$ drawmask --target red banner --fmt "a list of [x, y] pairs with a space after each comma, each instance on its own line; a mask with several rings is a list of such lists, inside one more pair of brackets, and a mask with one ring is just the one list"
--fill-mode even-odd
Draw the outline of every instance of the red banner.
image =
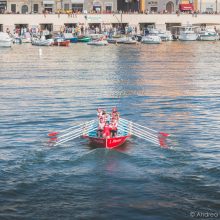
[[183, 11], [193, 11], [194, 9], [193, 4], [180, 4], [179, 7], [180, 10]]

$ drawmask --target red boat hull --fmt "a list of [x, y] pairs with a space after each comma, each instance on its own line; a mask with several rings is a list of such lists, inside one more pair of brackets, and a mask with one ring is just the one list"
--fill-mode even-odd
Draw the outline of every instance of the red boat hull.
[[59, 41], [54, 42], [53, 45], [56, 46], [69, 46], [70, 44], [70, 40], [64, 40], [66, 41], [57, 42]]
[[86, 136], [82, 136], [85, 138], [89, 139], [90, 143], [95, 146], [98, 147], [102, 147], [106, 148], [111, 149], [118, 147], [123, 144], [126, 140], [126, 139], [130, 137], [131, 136], [123, 136], [111, 138], [106, 139], [102, 138], [98, 138]]

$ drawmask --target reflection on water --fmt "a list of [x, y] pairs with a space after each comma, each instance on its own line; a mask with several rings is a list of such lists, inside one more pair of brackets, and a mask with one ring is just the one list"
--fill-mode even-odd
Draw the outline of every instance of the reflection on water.
[[[39, 48], [27, 44], [15, 45], [10, 49], [0, 49], [0, 80], [1, 84], [0, 115], [0, 167], [0, 219], [33, 219], [36, 215], [40, 219], [60, 218], [91, 219], [135, 219], [161, 219], [189, 219], [191, 210], [218, 211], [219, 203], [219, 177], [220, 173], [219, 162], [220, 155], [219, 146], [219, 112], [220, 100], [219, 77], [220, 59], [218, 55], [220, 43], [200, 42], [167, 42], [160, 45], [111, 45], [107, 47], [94, 47], [83, 44], [73, 44], [69, 48], [55, 47], [41, 48], [43, 54], [39, 57]], [[97, 106], [103, 106], [110, 110], [115, 104], [119, 108], [122, 117], [157, 130], [171, 133], [171, 150], [162, 149], [137, 138], [132, 138], [118, 150], [92, 149], [85, 140], [77, 139], [58, 147], [47, 147], [46, 134], [50, 131], [60, 130], [94, 118]]]

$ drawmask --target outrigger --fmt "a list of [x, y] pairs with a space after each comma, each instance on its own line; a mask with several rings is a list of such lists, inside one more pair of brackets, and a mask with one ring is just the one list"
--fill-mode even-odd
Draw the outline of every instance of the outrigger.
[[133, 136], [135, 136], [148, 141], [152, 143], [160, 146], [164, 148], [168, 148], [166, 140], [169, 135], [168, 133], [160, 132], [127, 120], [123, 118], [119, 118], [118, 120], [117, 135], [113, 137], [110, 136], [106, 137], [101, 137], [97, 136], [98, 120], [93, 120], [74, 126], [62, 131], [58, 132], [52, 132], [48, 134], [51, 143], [55, 146], [59, 145], [76, 138], [81, 137], [89, 140], [90, 144], [91, 144], [97, 147], [102, 147], [110, 149], [116, 148], [124, 144], [127, 139]]

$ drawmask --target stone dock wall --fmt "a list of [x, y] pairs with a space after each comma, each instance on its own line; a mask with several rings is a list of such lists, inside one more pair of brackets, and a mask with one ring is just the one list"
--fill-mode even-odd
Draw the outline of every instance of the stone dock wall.
[[65, 24], [72, 24], [72, 23], [81, 25], [88, 26], [92, 24], [109, 25], [116, 25], [121, 23], [130, 25], [136, 27], [139, 31], [142, 26], [148, 24], [154, 24], [156, 28], [164, 30], [169, 29], [169, 27], [177, 25], [184, 25], [188, 24], [197, 25], [205, 24], [207, 25], [216, 26], [219, 31], [220, 27], [220, 15], [216, 15], [200, 14], [196, 15], [188, 14], [179, 14], [181, 15], [173, 14], [80, 14], [73, 16], [75, 17], [65, 14], [46, 14], [48, 15], [41, 14], [29, 14], [25, 15], [19, 14], [2, 14], [0, 17], [0, 25], [1, 31], [5, 31], [8, 27], [12, 32], [14, 29], [16, 24], [26, 24], [29, 28], [38, 26], [42, 24], [52, 24], [53, 28], [53, 31], [59, 31], [61, 27]]

